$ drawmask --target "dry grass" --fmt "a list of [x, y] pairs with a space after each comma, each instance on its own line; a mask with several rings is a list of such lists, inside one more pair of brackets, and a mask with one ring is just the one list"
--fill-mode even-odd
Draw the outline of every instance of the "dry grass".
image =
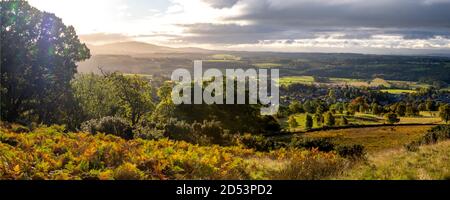
[[336, 144], [349, 145], [357, 144], [364, 145], [368, 152], [375, 152], [383, 150], [401, 147], [419, 138], [424, 135], [426, 131], [434, 126], [428, 125], [424, 125], [422, 126], [409, 126], [387, 127], [352, 128], [337, 130], [322, 131], [307, 133], [301, 137], [316, 138], [332, 138]]
[[433, 145], [420, 147], [418, 152], [410, 152], [403, 149], [391, 150], [375, 154], [369, 157], [368, 163], [359, 166], [345, 173], [343, 177], [338, 177], [338, 179], [367, 180], [435, 180], [450, 179], [450, 140]]

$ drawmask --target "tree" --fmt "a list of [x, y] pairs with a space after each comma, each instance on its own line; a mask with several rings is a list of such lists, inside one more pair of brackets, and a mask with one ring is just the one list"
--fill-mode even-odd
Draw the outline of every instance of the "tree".
[[302, 113], [303, 111], [302, 105], [301, 105], [299, 101], [294, 100], [289, 106], [289, 110], [291, 114], [293, 114]]
[[399, 103], [401, 104], [398, 104], [395, 111], [397, 115], [402, 117], [406, 115], [406, 107], [403, 103]]
[[325, 115], [325, 124], [330, 127], [334, 126], [335, 124], [335, 118], [331, 112], [327, 112]]
[[298, 123], [294, 115], [291, 115], [288, 119], [288, 124], [290, 129], [292, 130], [298, 127]]
[[427, 109], [426, 104], [424, 103], [420, 103], [418, 107], [418, 110], [421, 111], [426, 111]]
[[316, 109], [315, 108], [312, 102], [308, 100], [303, 104], [303, 107], [305, 111], [306, 112], [310, 113], [314, 113]]
[[446, 105], [441, 105], [439, 108], [439, 115], [444, 122], [445, 120], [445, 123], [449, 123], [448, 122], [450, 118], [450, 105], [448, 104], [444, 104]]
[[348, 121], [346, 117], [342, 116], [341, 119], [341, 125], [346, 126], [344, 125], [348, 125]]
[[430, 112], [435, 110], [435, 106], [433, 101], [431, 100], [427, 100], [426, 105], [426, 110], [429, 111], [430, 111]]
[[405, 115], [408, 116], [415, 116], [417, 113], [413, 106], [411, 105], [407, 105], [406, 108]]
[[315, 113], [313, 117], [315, 122], [316, 122], [317, 126], [321, 126], [323, 123], [323, 115], [319, 113]]
[[378, 104], [376, 103], [372, 103], [371, 108], [372, 114], [375, 115], [379, 115], [381, 114], [381, 110]]
[[89, 58], [91, 54], [86, 46], [80, 42], [73, 27], [64, 25], [61, 19], [50, 13], [40, 11], [29, 5], [27, 1], [15, 1], [1, 1], [1, 56], [0, 60], [1, 70], [1, 80], [0, 84], [1, 98], [1, 120], [14, 121], [21, 119], [33, 119], [45, 123], [64, 123], [68, 121], [69, 110], [73, 108], [70, 86], [70, 81], [76, 72], [76, 63]]
[[103, 118], [108, 116], [112, 116], [123, 115], [124, 111], [121, 106], [119, 100], [117, 92], [114, 85], [113, 81], [104, 76], [92, 74], [79, 74], [72, 80], [71, 85], [75, 99], [80, 105], [81, 110], [80, 114], [84, 115], [84, 121]]
[[134, 76], [125, 76], [118, 73], [114, 73], [106, 76], [114, 82], [114, 86], [117, 91], [118, 96], [117, 97], [121, 100], [120, 104], [125, 111], [125, 115], [130, 121], [132, 125], [137, 124], [145, 115], [149, 115], [153, 111], [154, 107], [152, 96], [152, 87], [148, 81], [136, 75]]
[[386, 118], [387, 123], [392, 124], [394, 124], [400, 122], [400, 120], [397, 115], [398, 114], [393, 113], [389, 113], [385, 115], [385, 120]]
[[313, 120], [311, 116], [312, 115], [307, 114], [306, 116], [305, 123], [305, 129], [308, 130], [312, 129], [313, 127]]

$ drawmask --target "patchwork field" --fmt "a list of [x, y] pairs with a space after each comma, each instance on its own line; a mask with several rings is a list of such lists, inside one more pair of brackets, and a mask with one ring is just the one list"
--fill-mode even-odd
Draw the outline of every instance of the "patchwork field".
[[341, 86], [345, 85], [357, 87], [376, 87], [383, 86], [389, 88], [411, 88], [409, 89], [387, 89], [381, 91], [394, 94], [411, 93], [415, 92], [415, 89], [420, 88], [426, 88], [431, 86], [429, 85], [415, 82], [407, 81], [385, 80], [378, 78], [371, 80], [356, 79], [344, 78], [336, 78], [330, 77], [327, 82], [321, 83], [323, 82], [316, 82], [312, 76], [288, 76], [280, 78], [280, 82], [282, 85], [286, 85], [298, 83], [305, 84], [321, 84]]

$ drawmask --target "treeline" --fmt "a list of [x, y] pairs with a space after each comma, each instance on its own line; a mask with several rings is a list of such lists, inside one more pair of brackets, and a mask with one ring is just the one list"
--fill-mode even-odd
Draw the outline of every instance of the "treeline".
[[450, 79], [448, 75], [448, 67], [450, 64], [450, 59], [446, 57], [404, 56], [370, 55], [346, 54], [292, 54], [297, 58], [292, 58], [287, 68], [281, 68], [280, 75], [292, 76], [293, 75], [301, 75], [325, 77], [352, 78], [370, 80], [376, 78], [381, 78], [387, 80], [418, 81], [438, 86], [446, 87], [450, 83]]

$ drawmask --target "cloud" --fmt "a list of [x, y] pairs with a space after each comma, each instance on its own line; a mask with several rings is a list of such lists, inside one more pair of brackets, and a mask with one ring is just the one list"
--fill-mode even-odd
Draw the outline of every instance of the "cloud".
[[[241, 0], [229, 2], [225, 7], [235, 10], [232, 14], [223, 16], [223, 23], [192, 23], [179, 25], [184, 29], [185, 35], [173, 39], [190, 43], [207, 43], [236, 48], [246, 47], [250, 49], [254, 47], [267, 49], [263, 46], [278, 49], [284, 47], [292, 49], [322, 47], [320, 48], [366, 48], [417, 49], [450, 49], [449, 41], [450, 35], [450, 0], [380, 0], [376, 1], [356, 0]], [[223, 1], [209, 1], [211, 7], [223, 7], [216, 4]]]
[[218, 8], [220, 9], [225, 8], [229, 8], [234, 6], [238, 1], [239, 0], [203, 0], [204, 2], [209, 4], [210, 5], [214, 8]]

